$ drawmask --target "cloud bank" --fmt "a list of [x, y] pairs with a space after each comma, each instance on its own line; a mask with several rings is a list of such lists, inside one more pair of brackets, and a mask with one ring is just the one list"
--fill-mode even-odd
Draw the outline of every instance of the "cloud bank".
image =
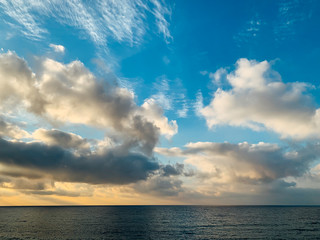
[[124, 153], [116, 148], [112, 150], [108, 149], [103, 153], [92, 153], [88, 155], [82, 155], [78, 156], [58, 146], [50, 146], [38, 143], [12, 142], [0, 139], [0, 163], [4, 164], [13, 168], [17, 167], [25, 169], [25, 171], [20, 171], [20, 177], [28, 177], [28, 170], [30, 169], [38, 173], [39, 176], [57, 181], [76, 182], [80, 182], [96, 184], [106, 183], [113, 184], [126, 184], [147, 179], [148, 175], [159, 168], [158, 163], [142, 154], [134, 153]]
[[[266, 143], [251, 144], [246, 142], [236, 144], [226, 142], [222, 143], [212, 142], [195, 142], [186, 144], [184, 148], [156, 148], [155, 151], [161, 155], [175, 158], [180, 157], [184, 159], [184, 165], [194, 168], [192, 182], [185, 180], [180, 192], [179, 197], [182, 201], [190, 200], [190, 203], [217, 204], [308, 204], [317, 202], [319, 177], [317, 169], [312, 167], [317, 163], [320, 156], [320, 148], [318, 143], [311, 143], [304, 145], [282, 145]], [[296, 194], [303, 194], [298, 198], [292, 198]], [[310, 181], [314, 184], [310, 186]], [[307, 180], [307, 184], [303, 183]]]

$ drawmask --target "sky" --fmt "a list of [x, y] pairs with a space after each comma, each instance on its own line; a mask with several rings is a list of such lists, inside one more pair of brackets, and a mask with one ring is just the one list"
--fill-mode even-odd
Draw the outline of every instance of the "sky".
[[242, 0], [203, 0], [199, 1], [129, 0], [66, 1], [58, 0], [0, 0], [0, 205], [150, 205], [157, 204], [256, 205], [309, 205], [320, 204], [320, 99], [319, 94], [320, 44], [320, 2], [315, 0]]

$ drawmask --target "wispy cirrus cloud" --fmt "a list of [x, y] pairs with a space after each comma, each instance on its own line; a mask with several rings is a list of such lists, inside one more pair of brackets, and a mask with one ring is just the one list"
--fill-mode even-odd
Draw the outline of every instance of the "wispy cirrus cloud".
[[252, 40], [256, 39], [261, 31], [261, 29], [265, 24], [265, 23], [257, 13], [256, 15], [249, 20], [245, 22], [241, 29], [233, 38], [239, 47], [240, 46], [244, 44], [252, 43]]
[[28, 38], [36, 40], [44, 38], [49, 32], [46, 28], [44, 22], [50, 18], [63, 25], [70, 26], [82, 31], [84, 37], [89, 39], [98, 46], [104, 46], [110, 41], [126, 42], [132, 45], [141, 43], [145, 34], [148, 29], [152, 28], [151, 23], [156, 25], [159, 33], [163, 36], [167, 43], [171, 38], [169, 27], [169, 23], [167, 19], [171, 14], [171, 12], [164, 2], [156, 0], [148, 1], [139, 1], [126, 0], [116, 1], [108, 0], [88, 1], [76, 0], [67, 1], [55, 0], [36, 1], [32, 0], [26, 1], [13, 0], [15, 1], [0, 0], [0, 8], [3, 10], [3, 14], [7, 16], [11, 19], [10, 23], [21, 31], [22, 34]]
[[187, 92], [182, 83], [181, 79], [170, 80], [164, 75], [157, 78], [153, 85], [154, 94], [150, 96], [150, 99], [154, 99], [154, 101], [158, 103], [164, 110], [171, 111], [176, 111], [177, 116], [181, 118], [187, 117], [188, 112], [189, 108], [187, 96]]
[[0, 0], [0, 6], [4, 13], [8, 16], [14, 21], [11, 25], [17, 27], [21, 30], [22, 34], [28, 38], [35, 39], [39, 40], [39, 39], [43, 38], [44, 34], [48, 33], [46, 29], [41, 26], [39, 17], [35, 15], [32, 11], [46, 10], [47, 13], [47, 5], [43, 2], [31, 1], [27, 2], [23, 1], [14, 1]]
[[309, 0], [303, 1], [300, 0], [294, 1], [283, 0], [278, 2], [278, 14], [276, 23], [274, 25], [274, 29], [275, 39], [279, 41], [290, 38], [296, 34], [296, 30], [295, 26], [300, 22], [304, 21], [312, 16], [313, 10], [312, 6], [315, 2]]

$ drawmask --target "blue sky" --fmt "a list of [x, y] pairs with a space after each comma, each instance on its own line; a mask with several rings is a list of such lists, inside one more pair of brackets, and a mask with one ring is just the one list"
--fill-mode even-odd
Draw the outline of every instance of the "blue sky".
[[320, 3], [316, 1], [168, 1], [156, 0], [86, 1], [74, 0], [66, 2], [57, 0], [35, 1], [0, 1], [0, 87], [1, 110], [0, 131], [2, 147], [13, 151], [0, 152], [0, 194], [3, 198], [1, 205], [22, 204], [22, 199], [28, 199], [28, 204], [286, 204], [318, 204], [320, 172], [319, 157], [320, 120], [318, 70], [320, 66], [320, 36], [317, 30], [320, 26]]

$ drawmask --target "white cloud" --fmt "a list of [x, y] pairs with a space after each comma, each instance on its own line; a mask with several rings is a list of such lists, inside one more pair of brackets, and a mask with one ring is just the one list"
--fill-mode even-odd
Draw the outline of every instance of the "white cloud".
[[65, 47], [61, 45], [51, 44], [48, 46], [51, 47], [55, 52], [60, 53], [64, 53], [65, 51]]
[[235, 71], [228, 74], [227, 79], [232, 88], [228, 90], [219, 89], [215, 92], [214, 96], [209, 105], [202, 108], [199, 111], [206, 120], [209, 127], [220, 125], [226, 125], [246, 127], [256, 130], [260, 130], [264, 129], [271, 130], [279, 134], [285, 138], [290, 137], [298, 139], [311, 138], [320, 138], [320, 109], [316, 109], [312, 100], [312, 97], [305, 93], [308, 86], [307, 84], [298, 82], [290, 83], [283, 83], [279, 74], [271, 69], [270, 65], [267, 61], [259, 62], [241, 59], [237, 61], [237, 67]]

